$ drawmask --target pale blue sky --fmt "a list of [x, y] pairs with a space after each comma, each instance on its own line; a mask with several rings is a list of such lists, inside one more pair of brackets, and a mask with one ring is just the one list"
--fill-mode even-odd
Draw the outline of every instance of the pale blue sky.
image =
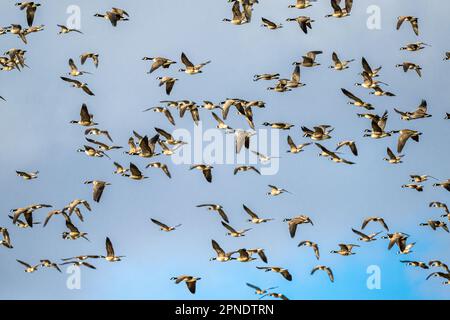
[[[449, 234], [417, 226], [420, 222], [439, 217], [441, 211], [428, 208], [429, 201], [449, 202], [449, 193], [426, 182], [423, 194], [399, 188], [415, 173], [429, 174], [442, 179], [450, 178], [448, 162], [450, 126], [442, 117], [450, 111], [446, 77], [450, 64], [443, 61], [444, 52], [449, 50], [445, 32], [450, 26], [444, 15], [450, 8], [450, 3], [435, 0], [423, 5], [423, 1], [355, 1], [351, 17], [341, 20], [323, 18], [331, 9], [329, 1], [321, 0], [305, 11], [286, 8], [292, 1], [261, 0], [254, 10], [252, 24], [234, 26], [221, 21], [231, 15], [231, 6], [225, 0], [169, 1], [42, 1], [34, 24], [45, 24], [45, 31], [28, 36], [28, 46], [9, 34], [0, 37], [1, 53], [13, 47], [26, 49], [28, 69], [0, 74], [1, 93], [9, 102], [0, 104], [3, 120], [0, 130], [1, 157], [0, 192], [2, 196], [0, 225], [8, 227], [15, 249], [0, 248], [1, 299], [251, 299], [256, 297], [245, 281], [265, 287], [275, 286], [291, 299], [448, 299], [450, 295], [439, 279], [424, 281], [429, 272], [400, 264], [399, 259], [421, 260], [440, 259], [450, 264]], [[333, 139], [324, 143], [328, 148], [345, 139], [355, 139], [360, 154], [354, 166], [338, 165], [317, 156], [318, 150], [312, 146], [300, 155], [284, 155], [286, 132], [280, 134], [282, 141], [280, 172], [277, 176], [232, 175], [232, 166], [215, 166], [213, 184], [207, 184], [198, 172], [189, 172], [187, 166], [175, 166], [165, 157], [173, 176], [171, 181], [157, 171], [145, 171], [151, 178], [140, 183], [112, 175], [112, 160], [89, 158], [75, 151], [85, 143], [82, 129], [68, 123], [78, 117], [81, 104], [86, 103], [101, 128], [108, 129], [116, 142], [125, 146], [132, 130], [151, 135], [154, 126], [172, 130], [162, 115], [140, 111], [167, 98], [155, 78], [164, 74], [180, 78], [169, 99], [182, 99], [222, 101], [228, 97], [265, 100], [267, 108], [254, 110], [256, 125], [269, 121], [283, 121], [295, 124], [289, 133], [300, 143], [302, 125], [330, 124], [334, 126]], [[112, 183], [84, 223], [74, 222], [92, 240], [62, 241], [61, 234], [65, 229], [62, 217], [55, 217], [45, 229], [38, 225], [32, 230], [21, 230], [12, 226], [7, 214], [10, 209], [38, 202], [49, 203], [59, 208], [76, 198], [91, 199], [91, 188], [81, 183], [89, 179], [107, 180]], [[420, 144], [409, 142], [405, 149], [405, 163], [394, 167], [382, 161], [387, 146], [395, 147], [396, 137], [375, 141], [361, 136], [370, 123], [356, 117], [357, 109], [346, 104], [347, 100], [339, 90], [344, 87], [375, 104], [377, 114], [389, 109], [388, 129], [416, 129], [424, 132]], [[93, 262], [99, 270], [82, 270], [82, 290], [67, 290], [65, 284], [67, 277], [47, 268], [27, 275], [15, 259], [34, 263], [43, 258], [55, 259], [82, 254], [104, 254], [104, 238], [110, 236], [117, 254], [128, 256], [120, 263]], [[349, 228], [359, 227], [364, 218], [372, 215], [384, 216], [392, 231], [406, 231], [417, 244], [412, 255], [400, 257], [382, 240], [360, 246], [352, 258], [328, 254], [340, 243], [356, 243], [356, 237]], [[278, 275], [257, 270], [261, 262], [220, 264], [208, 261], [214, 254], [210, 244], [213, 238], [226, 250], [254, 247], [265, 247], [270, 264], [289, 268], [294, 279], [290, 284]], [[324, 50], [318, 59], [322, 66], [301, 71], [305, 88], [282, 94], [266, 91], [269, 82], [252, 82], [255, 73], [278, 72], [285, 77], [291, 75], [293, 63], [309, 50]], [[248, 227], [242, 204], [277, 220], [265, 225], [254, 226], [246, 238], [227, 238], [218, 217], [194, 206], [208, 201], [222, 204], [236, 228]], [[67, 60], [87, 51], [100, 53], [100, 65], [97, 70], [89, 63], [82, 68], [95, 74], [83, 77], [97, 96], [90, 97], [62, 82], [58, 77], [68, 72]], [[352, 85], [358, 81], [362, 55], [374, 66], [383, 65], [382, 78], [398, 96], [394, 98], [377, 98]], [[179, 73], [180, 64], [146, 75], [150, 65], [140, 59], [144, 56], [165, 56], [178, 61], [182, 50], [195, 62], [212, 61], [201, 75], [191, 76]], [[83, 35], [73, 33], [59, 37], [57, 25], [67, 21], [66, 7], [75, 3], [81, 7]], [[433, 118], [411, 122], [402, 122], [392, 109], [413, 110], [422, 99], [427, 99]], [[15, 1], [1, 1], [0, 25], [26, 24], [25, 15], [14, 6]], [[107, 22], [92, 16], [97, 12], [104, 12], [113, 6], [122, 7], [130, 13], [130, 20], [114, 28]], [[284, 218], [306, 213], [314, 222], [314, 226], [300, 226], [296, 238], [290, 240]], [[176, 286], [168, 279], [178, 274], [190, 274], [202, 277], [195, 297], [183, 285]], [[396, 18], [400, 15], [420, 16], [421, 37], [416, 37], [407, 25], [395, 31]], [[366, 29], [367, 7], [373, 4], [381, 7], [382, 29], [373, 31]], [[349, 71], [335, 72], [327, 69], [334, 50], [344, 59], [356, 58]], [[381, 266], [382, 290], [368, 290], [366, 268], [371, 265]], [[309, 14], [316, 21], [308, 35], [303, 34], [295, 23], [284, 22], [286, 18]], [[412, 72], [405, 74], [393, 66], [408, 59], [423, 66], [422, 79]], [[317, 263], [331, 266], [337, 279], [332, 285], [322, 272], [310, 277], [309, 272]], [[401, 46], [419, 39], [433, 46], [418, 53], [399, 52]], [[166, 235], [150, 222], [150, 216], [170, 224], [184, 223], [179, 230]], [[317, 262], [309, 248], [296, 248], [299, 241], [308, 239], [318, 242], [323, 257]], [[267, 184], [281, 185], [295, 194], [271, 198], [266, 196]], [[112, 150], [110, 157], [126, 165], [131, 159], [142, 169], [150, 160], [133, 158]], [[15, 175], [15, 170], [40, 170], [39, 180], [23, 181]], [[283, 29], [272, 31], [260, 27], [260, 16], [285, 24]], [[243, 126], [244, 122], [231, 111], [228, 123], [233, 127]], [[177, 119], [177, 127], [192, 129], [191, 119]], [[201, 111], [205, 126], [216, 126], [208, 112]], [[35, 213], [36, 220], [43, 221], [47, 211], [42, 210]], [[382, 231], [375, 223], [369, 230]]]

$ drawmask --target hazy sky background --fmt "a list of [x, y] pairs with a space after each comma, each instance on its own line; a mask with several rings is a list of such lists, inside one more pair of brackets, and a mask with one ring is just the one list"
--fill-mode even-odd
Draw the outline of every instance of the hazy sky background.
[[[438, 258], [450, 264], [449, 234], [417, 226], [430, 218], [438, 219], [441, 210], [427, 208], [430, 201], [449, 202], [450, 193], [427, 182], [423, 193], [399, 187], [409, 181], [409, 174], [429, 174], [442, 179], [450, 178], [448, 162], [450, 123], [442, 118], [450, 110], [447, 77], [450, 63], [442, 61], [445, 51], [449, 50], [446, 31], [450, 26], [444, 15], [450, 10], [450, 2], [433, 0], [424, 5], [422, 1], [355, 1], [351, 17], [339, 20], [323, 18], [332, 11], [328, 0], [320, 0], [307, 10], [287, 9], [293, 1], [262, 0], [255, 6], [251, 25], [235, 26], [221, 21], [231, 17], [231, 5], [224, 0], [167, 1], [41, 1], [34, 24], [45, 24], [45, 31], [28, 36], [29, 44], [25, 45], [16, 37], [8, 34], [0, 37], [1, 53], [13, 47], [26, 49], [28, 69], [0, 73], [0, 94], [8, 100], [0, 104], [3, 120], [0, 129], [0, 195], [1, 225], [9, 228], [14, 250], [0, 247], [1, 299], [251, 299], [256, 297], [245, 281], [264, 287], [279, 286], [276, 290], [293, 299], [448, 299], [449, 288], [441, 285], [442, 279], [424, 280], [430, 272], [399, 263], [401, 259], [427, 261]], [[190, 172], [187, 165], [174, 166], [168, 158], [161, 158], [170, 168], [174, 179], [169, 179], [159, 171], [146, 169], [147, 181], [134, 181], [112, 174], [114, 168], [111, 160], [90, 158], [75, 151], [84, 144], [83, 128], [68, 123], [78, 118], [81, 104], [86, 102], [100, 128], [109, 130], [116, 144], [125, 146], [133, 130], [152, 136], [154, 127], [174, 130], [161, 114], [140, 112], [145, 108], [156, 105], [167, 97], [155, 78], [164, 74], [179, 77], [169, 99], [211, 100], [218, 103], [228, 97], [266, 101], [266, 109], [254, 109], [255, 123], [283, 121], [295, 124], [294, 129], [279, 134], [282, 144], [279, 175], [259, 176], [252, 173], [233, 175], [231, 165], [215, 166], [213, 184], [208, 184], [198, 171]], [[112, 182], [98, 205], [91, 202], [94, 211], [85, 214], [85, 222], [73, 221], [92, 240], [63, 241], [60, 234], [66, 229], [61, 216], [54, 217], [46, 228], [20, 229], [12, 225], [7, 215], [10, 209], [36, 203], [49, 203], [58, 209], [76, 198], [91, 200], [91, 187], [82, 183], [89, 178]], [[362, 138], [363, 130], [370, 127], [370, 121], [355, 117], [360, 110], [347, 104], [340, 87], [346, 88], [375, 105], [377, 114], [389, 109], [388, 130], [408, 128], [423, 131], [420, 143], [407, 142], [403, 165], [392, 166], [383, 161], [387, 146], [395, 148], [397, 136], [380, 140]], [[98, 270], [82, 269], [82, 290], [67, 290], [67, 275], [48, 268], [28, 275], [15, 260], [20, 259], [33, 264], [44, 258], [53, 260], [83, 254], [104, 254], [105, 236], [111, 237], [117, 255], [126, 255], [124, 261], [115, 264], [92, 260]], [[285, 154], [287, 133], [298, 143], [308, 141], [301, 137], [300, 125], [329, 124], [334, 126], [333, 139], [323, 143], [332, 149], [340, 140], [355, 139], [361, 156], [355, 158], [346, 151], [345, 157], [357, 162], [354, 166], [336, 164], [317, 156], [319, 150], [312, 145], [299, 155]], [[395, 248], [388, 252], [386, 239], [360, 245], [353, 257], [343, 257], [329, 254], [340, 243], [357, 243], [351, 227], [359, 228], [363, 219], [372, 215], [383, 216], [392, 230], [411, 234], [410, 241], [417, 242], [412, 255], [398, 256]], [[308, 86], [283, 94], [267, 91], [272, 82], [252, 82], [253, 74], [271, 72], [290, 78], [293, 63], [309, 50], [323, 50], [318, 68], [302, 70], [302, 81]], [[270, 264], [289, 268], [294, 280], [289, 283], [279, 275], [255, 269], [263, 262], [239, 263], [218, 263], [208, 261], [215, 254], [211, 247], [211, 239], [215, 239], [226, 251], [255, 247], [265, 248]], [[100, 66], [96, 70], [90, 62], [80, 69], [94, 73], [82, 78], [97, 95], [91, 98], [58, 79], [69, 71], [67, 61], [87, 51], [100, 53]], [[355, 87], [362, 55], [374, 66], [383, 65], [381, 79], [390, 84], [388, 90], [398, 94], [393, 98], [369, 96], [367, 90]], [[164, 56], [178, 61], [183, 50], [194, 63], [212, 60], [201, 75], [190, 76], [178, 72], [181, 63], [147, 76], [150, 64], [140, 59], [145, 56]], [[254, 227], [245, 238], [227, 238], [218, 216], [194, 205], [211, 202], [222, 204], [236, 229]], [[75, 33], [59, 36], [57, 24], [66, 24], [66, 8], [73, 4], [81, 6], [82, 35]], [[432, 118], [410, 122], [401, 121], [392, 109], [413, 110], [423, 98], [427, 100]], [[25, 15], [9, 0], [0, 3], [0, 26], [16, 23], [26, 25]], [[115, 28], [93, 14], [109, 10], [113, 6], [126, 9], [132, 17]], [[309, 214], [315, 225], [300, 225], [295, 239], [291, 239], [283, 218]], [[194, 297], [183, 284], [176, 286], [168, 279], [181, 273], [202, 277]], [[399, 31], [394, 30], [398, 15], [417, 15], [420, 19], [420, 37], [416, 37], [408, 24]], [[374, 4], [381, 8], [382, 30], [368, 30], [366, 8]], [[327, 69], [334, 50], [344, 59], [357, 59], [347, 71], [338, 72]], [[377, 264], [381, 269], [381, 290], [368, 290], [366, 268]], [[242, 204], [276, 221], [261, 225], [248, 225]], [[285, 18], [307, 15], [316, 20], [307, 36], [295, 24], [286, 22]], [[125, 165], [131, 160], [142, 169], [152, 160], [127, 156], [120, 151], [111, 151], [111, 158]], [[408, 60], [423, 65], [423, 78], [413, 72], [404, 73], [394, 65]], [[418, 53], [399, 51], [400, 46], [420, 40], [433, 45]], [[150, 222], [150, 216], [172, 225], [183, 224], [176, 232], [165, 234]], [[267, 196], [267, 184], [280, 185], [295, 194], [272, 198]], [[308, 274], [316, 264], [330, 265], [335, 275], [335, 283], [330, 283], [325, 273]], [[317, 262], [311, 248], [296, 248], [299, 242], [306, 239], [318, 242], [322, 258]], [[260, 16], [283, 23], [284, 28], [273, 31], [260, 27]], [[16, 176], [15, 170], [40, 171], [39, 180], [24, 181]], [[245, 127], [245, 121], [231, 110], [228, 123], [233, 127]], [[192, 130], [193, 125], [188, 114], [183, 120], [176, 117], [177, 127]], [[200, 110], [205, 128], [217, 125], [207, 111]], [[35, 212], [35, 220], [44, 221], [47, 209]], [[383, 231], [379, 225], [372, 224], [366, 231]]]

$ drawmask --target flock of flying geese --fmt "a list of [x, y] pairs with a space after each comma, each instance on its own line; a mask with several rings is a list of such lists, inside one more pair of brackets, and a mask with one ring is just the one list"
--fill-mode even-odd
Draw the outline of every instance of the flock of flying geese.
[[[208, 110], [217, 123], [218, 128], [235, 135], [236, 153], [240, 153], [243, 147], [254, 153], [262, 163], [271, 161], [271, 157], [250, 149], [250, 141], [255, 132], [230, 127], [225, 122], [232, 106], [244, 118], [250, 129], [255, 129], [253, 109], [266, 108], [263, 101], [249, 101], [237, 98], [228, 98], [217, 104], [208, 100], [200, 104], [190, 100], [171, 101], [167, 100], [160, 101], [165, 106], [155, 106], [142, 111], [161, 113], [173, 127], [177, 124], [172, 112], [177, 111], [181, 119], [188, 111], [196, 125], [200, 120], [200, 109]], [[159, 156], [170, 156], [187, 143], [176, 139], [169, 132], [160, 128], [155, 128], [155, 133], [149, 136], [134, 132], [128, 141], [129, 150], [124, 152], [130, 156], [149, 159]], [[390, 164], [401, 164], [405, 155], [401, 154], [410, 139], [418, 143], [422, 132], [409, 129], [387, 131], [388, 110], [380, 115], [373, 113], [357, 113], [358, 117], [370, 120], [371, 128], [365, 130], [364, 137], [380, 139], [398, 134], [396, 153], [388, 147], [386, 161]], [[84, 132], [86, 144], [77, 150], [90, 157], [110, 157], [109, 152], [123, 147], [114, 145], [109, 131], [100, 128], [84, 103], [80, 111], [80, 118], [69, 122], [86, 128]], [[325, 147], [322, 141], [331, 139], [334, 128], [329, 125], [318, 125], [312, 128], [301, 127], [304, 137], [313, 141], [320, 151], [319, 156], [329, 159], [336, 163], [351, 165], [356, 162], [343, 158], [339, 150], [347, 147], [354, 157], [359, 156], [355, 141], [347, 140], [339, 142], [334, 150]], [[294, 68], [291, 78], [280, 78], [280, 73], [254, 75], [253, 81], [276, 81], [274, 85], [266, 89], [281, 93], [301, 88], [306, 85], [300, 81], [300, 68], [314, 68], [321, 65], [317, 60], [323, 51], [308, 51], [300, 61], [293, 62]], [[369, 233], [363, 230], [370, 224], [378, 223], [387, 233], [380, 238], [389, 240], [388, 249], [398, 246], [398, 254], [405, 255], [410, 253], [416, 242], [409, 242], [410, 235], [402, 232], [391, 232], [384, 218], [372, 216], [363, 220], [360, 230], [351, 228], [360, 242], [371, 242], [376, 240], [381, 231]], [[62, 238], [68, 240], [87, 239], [87, 232], [81, 232], [74, 222], [74, 214], [80, 222], [84, 221], [82, 210], [92, 211], [89, 202], [83, 199], [75, 199], [61, 208], [49, 212], [42, 226], [47, 225], [52, 218], [59, 216], [64, 219], [67, 230], [62, 233]], [[103, 259], [109, 262], [121, 261], [123, 257], [115, 254], [111, 240], [106, 237], [106, 255], [82, 255], [63, 259], [58, 263], [43, 258], [38, 264], [31, 264], [17, 259], [27, 273], [32, 273], [41, 268], [53, 268], [61, 272], [60, 266], [69, 264], [96, 269], [91, 260]], [[224, 250], [217, 241], [211, 240], [212, 249], [216, 254], [210, 261], [226, 262], [230, 261], [247, 262], [258, 260], [267, 264], [268, 258], [263, 248], [242, 248], [230, 251]], [[16, 35], [27, 45], [27, 35], [44, 30], [44, 25], [33, 25], [36, 13], [41, 4], [33, 2], [22, 2], [15, 5], [26, 12], [27, 28], [15, 23], [0, 29], [0, 35], [9, 34]], [[363, 80], [355, 85], [371, 91], [371, 95], [390, 97], [396, 95], [383, 89], [384, 82], [379, 80], [382, 68], [372, 68], [363, 56], [361, 76]], [[52, 208], [49, 204], [35, 204], [12, 209], [10, 217], [13, 224], [21, 228], [31, 228], [40, 222], [33, 221], [36, 210]], [[234, 25], [243, 25], [251, 22], [253, 10], [259, 0], [229, 0], [232, 4], [232, 18], [222, 19]], [[26, 66], [26, 50], [14, 48], [7, 51], [0, 59], [1, 71], [23, 70]], [[80, 70], [75, 59], [69, 59], [69, 74], [60, 79], [89, 96], [95, 96], [88, 84], [77, 79], [90, 72]], [[220, 204], [209, 203], [196, 206], [217, 213], [229, 237], [243, 237], [251, 228], [237, 230], [232, 226], [224, 208]], [[440, 268], [441, 271], [433, 272], [426, 278], [439, 277], [445, 279], [444, 284], [450, 284], [450, 270], [446, 264], [436, 259], [427, 263], [421, 261], [401, 260], [405, 264], [423, 269]], [[134, 180], [142, 180], [149, 178], [131, 161], [128, 168], [114, 161], [115, 174]], [[405, 122], [428, 118], [427, 102], [423, 99], [417, 108], [411, 111], [394, 110]], [[353, 1], [330, 0], [333, 13], [324, 16], [328, 18], [344, 18], [351, 15]], [[113, 8], [103, 14], [94, 15], [109, 21], [114, 28], [121, 22], [129, 21], [130, 15], [123, 9]], [[178, 70], [189, 75], [200, 74], [210, 61], [194, 64], [185, 53], [181, 53], [181, 62], [185, 67]], [[178, 62], [164, 57], [145, 57], [141, 60], [152, 62], [148, 74], [158, 70], [165, 71]], [[285, 219], [290, 236], [294, 239], [298, 226], [314, 223], [307, 214]], [[348, 104], [360, 109], [370, 111], [376, 108], [344, 87], [340, 90], [350, 100]], [[91, 180], [84, 183], [92, 186], [92, 200], [100, 203], [103, 191], [111, 184], [105, 181]], [[423, 192], [423, 184], [433, 176], [413, 174], [410, 183], [401, 187]], [[182, 275], [171, 278], [177, 283], [185, 282], [191, 294], [196, 292], [196, 283], [202, 278], [190, 275]], [[272, 222], [273, 218], [262, 217], [244, 204], [243, 211], [249, 216], [248, 222], [255, 225]], [[295, 143], [292, 135], [287, 135], [288, 153], [295, 154], [303, 152], [313, 142]], [[294, 279], [288, 269], [277, 266], [256, 266], [261, 271], [278, 273], [289, 282]], [[350, 257], [359, 245], [341, 242], [331, 253]], [[297, 22], [301, 30], [306, 34], [312, 29], [313, 20], [307, 16], [299, 16], [285, 21]], [[333, 52], [331, 69], [338, 71], [348, 69], [354, 60], [341, 60], [337, 53]], [[160, 86], [164, 86], [166, 95], [170, 95], [178, 78], [166, 75], [157, 77]], [[286, 300], [286, 295], [272, 291], [277, 287], [266, 289], [247, 283], [261, 297], [269, 296]], [[419, 36], [419, 18], [410, 16], [398, 17], [397, 30], [406, 22], [410, 24], [414, 33]], [[213, 179], [213, 166], [201, 163], [193, 165], [189, 169], [201, 171], [206, 181], [211, 183]], [[83, 67], [89, 59], [97, 69], [99, 65], [99, 54], [87, 51], [78, 58]], [[419, 225], [436, 230], [440, 228], [449, 233], [445, 220], [430, 220]], [[145, 168], [160, 169], [168, 178], [172, 178], [168, 165], [161, 161], [154, 161], [147, 164]], [[311, 270], [311, 276], [319, 271], [324, 272], [332, 283], [336, 279], [330, 266], [318, 265]], [[319, 244], [309, 240], [302, 240], [297, 247], [310, 247], [318, 261], [320, 258]], [[12, 250], [13, 244], [6, 227], [0, 227], [3, 236], [0, 245]], [[396, 65], [406, 71], [413, 70], [421, 77], [423, 67], [411, 62]], [[442, 217], [450, 220], [450, 211], [445, 203], [434, 201], [428, 206], [443, 210]], [[408, 44], [400, 49], [414, 52], [422, 50], [430, 45], [422, 42]], [[261, 124], [276, 130], [290, 130], [294, 125], [287, 123], [273, 123], [265, 122]], [[151, 222], [165, 232], [172, 232], [182, 225], [171, 226], [152, 218]], [[288, 8], [304, 10], [312, 6], [314, 1], [298, 0]], [[262, 17], [262, 26], [271, 30], [282, 29], [283, 25]], [[39, 171], [32, 172], [16, 171], [17, 175], [26, 180], [38, 179]], [[234, 168], [234, 174], [250, 171], [261, 174], [257, 167], [244, 165]], [[268, 196], [277, 196], [290, 191], [269, 184]], [[81, 31], [58, 24], [61, 35]], [[433, 183], [434, 187], [442, 187], [450, 192], [450, 180]], [[91, 136], [104, 137], [108, 142], [94, 140]], [[446, 52], [443, 60], [450, 60], [450, 52]], [[450, 119], [449, 112], [445, 118]]]

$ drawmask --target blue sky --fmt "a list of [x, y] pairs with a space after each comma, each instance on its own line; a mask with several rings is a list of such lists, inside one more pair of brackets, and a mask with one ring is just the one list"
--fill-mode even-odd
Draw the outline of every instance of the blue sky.
[[[442, 179], [449, 179], [449, 123], [442, 119], [449, 110], [449, 93], [444, 80], [450, 64], [441, 60], [447, 47], [444, 31], [450, 23], [438, 17], [450, 9], [450, 3], [435, 0], [425, 7], [420, 1], [355, 1], [351, 17], [340, 20], [323, 18], [331, 9], [328, 1], [320, 1], [305, 11], [286, 8], [292, 1], [263, 1], [255, 7], [251, 25], [235, 26], [221, 21], [231, 15], [231, 6], [225, 0], [169, 1], [43, 1], [36, 15], [35, 24], [45, 24], [45, 31], [28, 36], [28, 46], [9, 34], [0, 37], [2, 52], [14, 47], [26, 49], [29, 69], [0, 73], [1, 93], [9, 101], [0, 104], [4, 121], [0, 127], [1, 156], [0, 191], [2, 195], [0, 225], [8, 227], [15, 249], [0, 248], [1, 299], [252, 299], [256, 297], [244, 282], [250, 282], [263, 287], [280, 286], [277, 290], [292, 299], [449, 299], [448, 289], [437, 279], [424, 281], [429, 272], [400, 264], [399, 259], [427, 261], [436, 258], [450, 263], [449, 234], [417, 226], [420, 222], [439, 217], [441, 211], [428, 208], [429, 201], [449, 202], [449, 193], [426, 182], [424, 193], [399, 188], [415, 173], [429, 174]], [[108, 129], [116, 142], [125, 146], [133, 130], [150, 135], [155, 127], [173, 129], [160, 114], [141, 112], [144, 108], [157, 105], [167, 97], [154, 78], [169, 74], [179, 78], [169, 99], [211, 100], [218, 103], [228, 97], [266, 101], [266, 108], [254, 110], [257, 127], [266, 121], [281, 121], [296, 124], [289, 132], [297, 143], [308, 141], [301, 137], [300, 126], [334, 125], [333, 139], [323, 143], [331, 148], [340, 140], [355, 139], [360, 153], [354, 166], [338, 165], [317, 156], [318, 150], [311, 146], [299, 155], [284, 155], [286, 132], [279, 133], [282, 145], [279, 173], [275, 176], [232, 175], [233, 165], [215, 166], [213, 184], [206, 183], [199, 172], [190, 172], [187, 165], [175, 166], [166, 158], [160, 159], [168, 164], [173, 176], [171, 181], [157, 171], [145, 171], [151, 178], [140, 183], [112, 175], [112, 160], [89, 158], [75, 151], [85, 143], [82, 128], [68, 124], [78, 117], [81, 104], [86, 103], [101, 128]], [[63, 219], [56, 217], [47, 226], [24, 230], [12, 226], [7, 214], [10, 209], [38, 202], [62, 207], [75, 198], [91, 199], [91, 187], [82, 183], [89, 179], [105, 180], [112, 183], [84, 223], [74, 222], [80, 229], [89, 233], [90, 241], [63, 241], [60, 234], [65, 230]], [[347, 100], [339, 90], [342, 86], [375, 105], [377, 114], [389, 109], [388, 129], [417, 129], [424, 133], [419, 144], [408, 142], [403, 165], [391, 166], [384, 161], [386, 146], [395, 147], [396, 137], [376, 141], [361, 137], [371, 123], [356, 117], [357, 109], [346, 104]], [[32, 274], [25, 274], [15, 258], [32, 263], [44, 258], [54, 260], [80, 254], [104, 254], [104, 239], [110, 237], [118, 254], [127, 256], [122, 263], [93, 262], [99, 270], [82, 270], [81, 290], [67, 290], [67, 275], [44, 269]], [[414, 253], [400, 258], [382, 239], [356, 248], [354, 256], [344, 257], [328, 254], [340, 243], [356, 243], [356, 237], [349, 228], [359, 227], [364, 217], [382, 215], [392, 230], [407, 232], [416, 243]], [[278, 72], [287, 78], [293, 70], [292, 63], [311, 50], [323, 50], [318, 68], [302, 70], [302, 81], [308, 86], [282, 95], [267, 91], [268, 82], [252, 82], [252, 76], [257, 73]], [[289, 269], [294, 279], [290, 284], [278, 275], [257, 270], [260, 262], [222, 264], [208, 261], [214, 254], [210, 243], [213, 238], [226, 250], [255, 247], [265, 248], [271, 265], [278, 265]], [[194, 206], [209, 202], [222, 204], [236, 228], [249, 227], [241, 204], [277, 220], [264, 225], [254, 226], [245, 238], [227, 238], [218, 217]], [[97, 95], [90, 97], [62, 82], [58, 77], [68, 73], [67, 60], [87, 51], [100, 53], [100, 65], [97, 70], [89, 63], [82, 68], [94, 74], [82, 77]], [[398, 96], [392, 98], [368, 96], [368, 91], [354, 87], [362, 55], [374, 66], [383, 65], [381, 77]], [[180, 64], [146, 75], [150, 65], [140, 59], [145, 56], [164, 56], [179, 61], [182, 50], [195, 62], [212, 61], [201, 75], [191, 76], [179, 73]], [[57, 24], [64, 24], [67, 18], [66, 9], [71, 4], [80, 5], [83, 35], [74, 33], [59, 37]], [[392, 109], [413, 110], [423, 98], [427, 100], [432, 118], [410, 122], [401, 121]], [[14, 6], [15, 1], [1, 1], [0, 25], [26, 24], [25, 15]], [[130, 21], [113, 28], [108, 22], [92, 17], [97, 12], [104, 12], [113, 6], [122, 7], [130, 13]], [[300, 226], [296, 238], [291, 240], [283, 219], [306, 213], [314, 222], [314, 226]], [[179, 274], [190, 274], [202, 277], [195, 297], [182, 285], [176, 286], [168, 279]], [[420, 38], [406, 25], [396, 32], [395, 25], [398, 15], [420, 16]], [[337, 72], [327, 69], [333, 50], [343, 59], [357, 59], [347, 71]], [[308, 35], [303, 34], [295, 23], [284, 22], [286, 18], [309, 14], [316, 21]], [[374, 4], [381, 8], [381, 30], [368, 30], [366, 8]], [[366, 268], [378, 264], [382, 274], [380, 290], [368, 290]], [[405, 74], [393, 66], [409, 59], [423, 66], [423, 78], [411, 72]], [[112, 151], [109, 156], [124, 165], [133, 160], [141, 169], [152, 160], [131, 158], [120, 151]], [[337, 279], [332, 285], [322, 272], [310, 277], [309, 272], [317, 263], [331, 266]], [[318, 263], [308, 248], [296, 248], [299, 241], [307, 239], [318, 242], [323, 256]], [[433, 45], [417, 54], [400, 51], [400, 46], [420, 40]], [[150, 216], [172, 225], [183, 223], [177, 232], [161, 233], [150, 221]], [[294, 194], [272, 198], [266, 196], [267, 184], [280, 185]], [[272, 31], [260, 27], [260, 16], [285, 24], [283, 29]], [[15, 170], [40, 171], [39, 180], [23, 181], [15, 175]], [[217, 125], [207, 111], [201, 110], [204, 127]], [[231, 111], [228, 124], [241, 128], [245, 123]], [[193, 130], [192, 120], [177, 118], [177, 127]], [[42, 210], [35, 213], [36, 220], [43, 221], [47, 212]], [[382, 231], [377, 224], [369, 226], [371, 231]]]

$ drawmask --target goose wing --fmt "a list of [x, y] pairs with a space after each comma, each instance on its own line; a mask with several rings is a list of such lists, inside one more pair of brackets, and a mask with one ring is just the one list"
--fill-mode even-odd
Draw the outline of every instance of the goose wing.
[[355, 101], [356, 102], [363, 103], [363, 101], [359, 98], [349, 91], [343, 88], [340, 90], [349, 98]]
[[221, 224], [228, 230], [232, 233], [237, 233], [237, 231], [229, 225], [226, 223], [222, 221]]
[[109, 238], [110, 237], [107, 237], [105, 243], [107, 254], [108, 257], [114, 257], [115, 255], [114, 256], [114, 251], [112, 243]]
[[259, 218], [257, 214], [256, 214], [246, 206], [244, 204], [243, 206], [244, 210], [253, 218], [257, 219]]
[[184, 52], [181, 54], [181, 58], [183, 65], [184, 63], [186, 67], [190, 68], [194, 67], [193, 63], [188, 59]]
[[132, 175], [137, 176], [142, 176], [142, 173], [141, 172], [135, 164], [131, 163], [130, 164], [130, 170], [132, 174]]
[[165, 229], [168, 229], [169, 228], [166, 224], [162, 223], [155, 219], [151, 218], [151, 221], [155, 224]]
[[216, 252], [218, 256], [224, 256], [225, 254], [224, 250], [222, 249], [218, 243], [214, 240], [212, 240], [212, 246], [213, 248]]

